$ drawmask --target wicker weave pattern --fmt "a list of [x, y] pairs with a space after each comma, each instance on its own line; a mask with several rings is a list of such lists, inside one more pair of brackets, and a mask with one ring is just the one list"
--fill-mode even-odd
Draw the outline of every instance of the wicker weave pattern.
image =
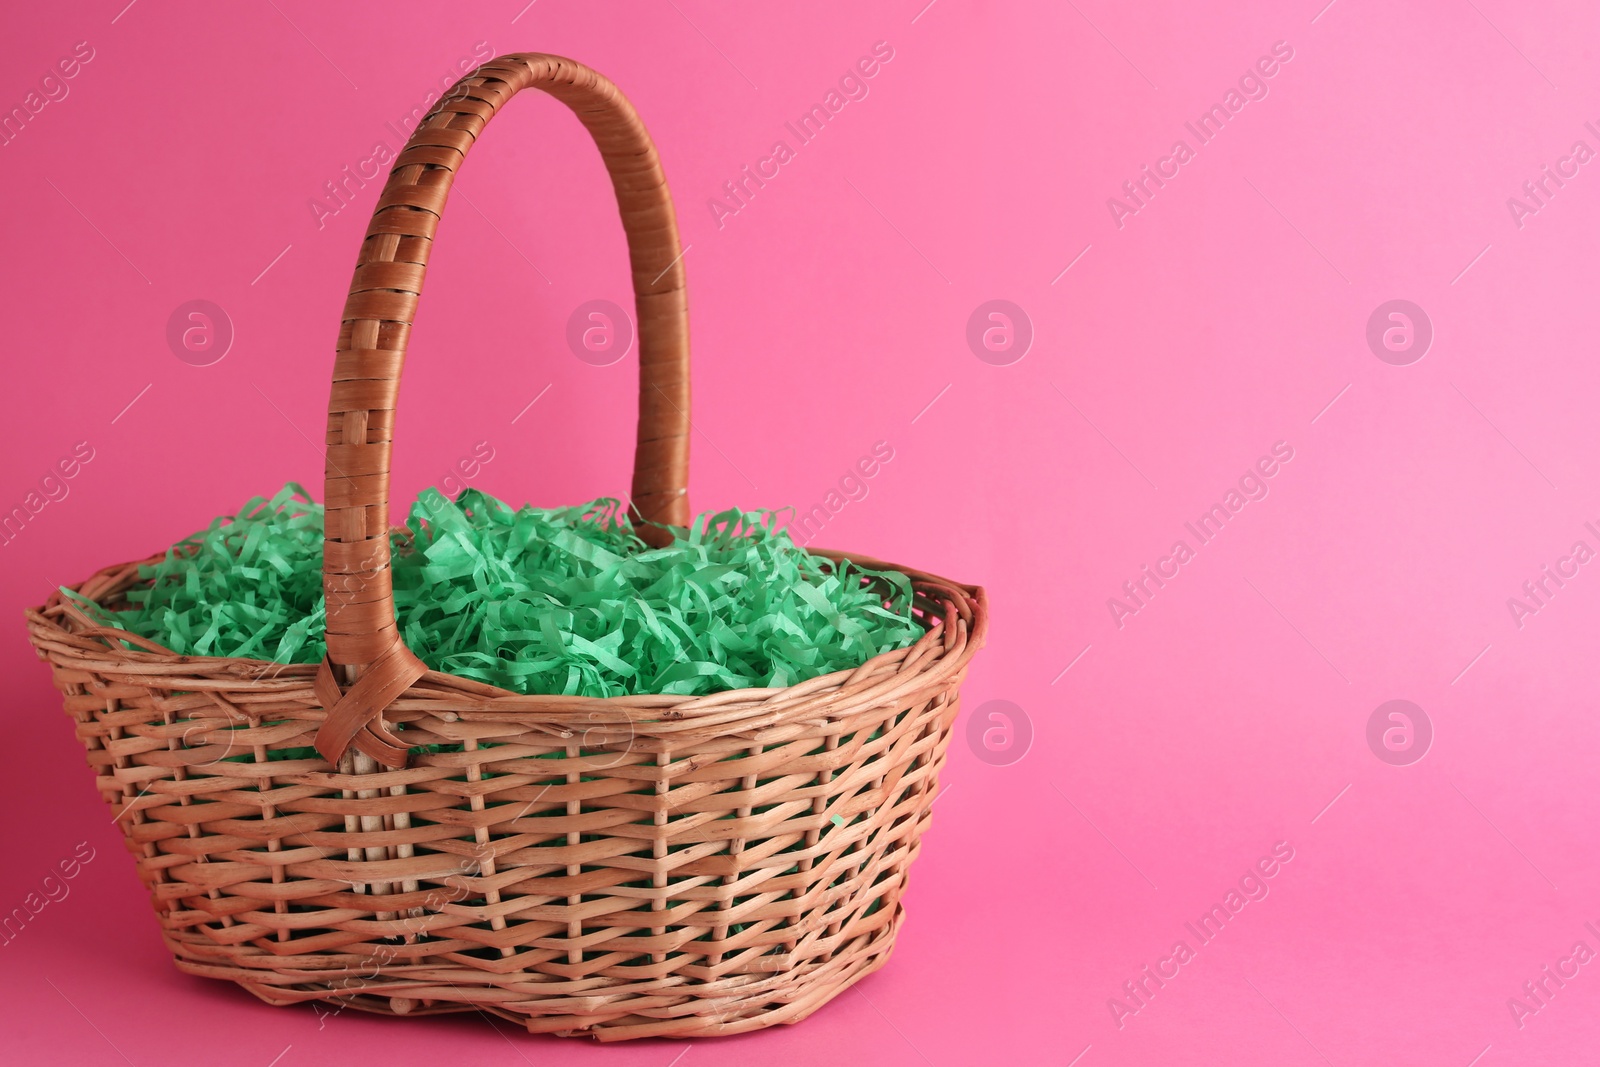
[[[988, 627], [984, 591], [908, 569], [925, 635], [913, 646], [789, 688], [599, 699], [520, 695], [421, 667], [394, 634], [389, 582], [385, 514], [395, 386], [426, 253], [452, 168], [498, 102], [534, 83], [568, 102], [597, 136], [624, 210], [641, 317], [641, 424], [633, 491], [643, 517], [681, 523], [686, 516], [687, 345], [681, 270], [664, 182], [637, 117], [605, 79], [558, 57], [507, 56], [484, 66], [444, 99], [399, 159], [364, 245], [341, 338], [329, 422], [327, 585], [330, 659], [319, 666], [180, 656], [147, 640], [100, 626], [59, 595], [27, 615], [31, 640], [52, 669], [103, 796], [112, 806], [180, 970], [234, 981], [273, 1005], [312, 1001], [386, 1014], [488, 1011], [540, 1032], [624, 1038], [734, 1033], [801, 1019], [887, 958], [903, 915], [900, 899], [930, 813], [964, 674]], [[108, 568], [76, 588], [113, 610], [138, 580], [138, 562]]]
[[[731, 1033], [799, 1019], [886, 959], [901, 918], [900, 896], [930, 810], [965, 669], [985, 630], [982, 592], [909, 571], [936, 626], [915, 646], [788, 689], [598, 700], [514, 695], [455, 676], [430, 673], [389, 710], [412, 743], [460, 747], [416, 758], [408, 769], [342, 774], [322, 759], [273, 759], [285, 749], [309, 745], [325, 714], [313, 691], [313, 667], [178, 656], [165, 651], [109, 649], [104, 638], [128, 634], [88, 627], [60, 602], [28, 614], [32, 640], [51, 665], [103, 794], [117, 814], [180, 970], [234, 981], [275, 1005], [314, 1000], [371, 1011], [402, 1014], [484, 1009], [540, 1032], [588, 1032], [603, 1039]], [[79, 589], [108, 605], [135, 581], [137, 563], [105, 570]]]

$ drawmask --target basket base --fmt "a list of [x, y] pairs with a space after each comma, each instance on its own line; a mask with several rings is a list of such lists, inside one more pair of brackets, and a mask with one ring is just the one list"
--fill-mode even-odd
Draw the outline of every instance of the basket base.
[[360, 984], [363, 992], [352, 994], [327, 988], [299, 988], [265, 984], [262, 973], [249, 968], [205, 963], [175, 950], [174, 961], [180, 971], [196, 976], [232, 981], [268, 1004], [283, 1006], [312, 1003], [321, 1015], [335, 1015], [346, 1009], [381, 1015], [438, 1015], [477, 1011], [498, 1016], [525, 1028], [530, 1033], [592, 1038], [606, 1042], [652, 1037], [693, 1038], [739, 1034], [802, 1020], [888, 961], [905, 912], [898, 905], [892, 920], [857, 938], [828, 959], [767, 976], [737, 976], [721, 980], [716, 991], [678, 979], [654, 983], [627, 983], [626, 988], [597, 985], [587, 995], [523, 996], [508, 991], [500, 1005], [484, 1003], [481, 985], [457, 985], [471, 980], [455, 965], [427, 969], [427, 976], [381, 975]]

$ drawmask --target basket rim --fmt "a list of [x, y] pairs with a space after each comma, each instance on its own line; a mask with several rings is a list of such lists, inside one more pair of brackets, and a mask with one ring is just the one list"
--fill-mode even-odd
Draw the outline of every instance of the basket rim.
[[[986, 589], [856, 553], [807, 547], [816, 556], [906, 574], [925, 607], [943, 607], [942, 619], [925, 610], [923, 636], [908, 646], [882, 653], [858, 665], [782, 687], [749, 687], [696, 695], [640, 694], [601, 697], [519, 693], [446, 672], [430, 670], [389, 706], [399, 722], [422, 714], [478, 722], [521, 720], [549, 723], [556, 729], [603, 720], [664, 735], [687, 731], [741, 732], [852, 713], [887, 703], [908, 692], [960, 678], [972, 657], [986, 642], [989, 610]], [[115, 682], [174, 692], [207, 694], [212, 702], [188, 711], [195, 718], [224, 716], [244, 723], [251, 716], [239, 706], [251, 697], [305, 700], [315, 717], [328, 714], [310, 693], [319, 664], [283, 664], [261, 659], [183, 655], [121, 628], [92, 625], [55, 591], [43, 605], [25, 610], [31, 641], [41, 658], [64, 660]], [[164, 558], [166, 549], [142, 559], [108, 566], [78, 584], [64, 587], [98, 603], [138, 583], [139, 567]], [[117, 642], [126, 640], [140, 647], [130, 649]]]

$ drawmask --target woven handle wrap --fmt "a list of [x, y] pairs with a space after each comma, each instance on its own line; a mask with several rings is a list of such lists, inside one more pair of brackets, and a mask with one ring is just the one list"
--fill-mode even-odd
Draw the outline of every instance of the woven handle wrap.
[[[685, 283], [673, 208], [655, 148], [633, 108], [612, 83], [587, 67], [562, 57], [525, 53], [496, 58], [460, 81], [426, 116], [396, 161], [366, 233], [343, 314], [329, 406], [325, 479], [326, 526], [324, 583], [327, 599], [327, 654], [316, 680], [316, 693], [328, 716], [317, 737], [317, 750], [334, 762], [353, 744], [387, 766], [404, 766], [407, 748], [383, 725], [382, 712], [427, 670], [404, 644], [395, 624], [390, 569], [388, 502], [391, 445], [400, 372], [431, 245], [456, 170], [486, 124], [506, 101], [525, 88], [536, 87], [569, 106], [595, 139], [613, 184], [629, 247], [638, 324], [641, 396], [631, 497], [635, 520], [676, 525], [688, 523], [689, 356]], [[640, 535], [659, 542], [665, 532], [645, 527]]]

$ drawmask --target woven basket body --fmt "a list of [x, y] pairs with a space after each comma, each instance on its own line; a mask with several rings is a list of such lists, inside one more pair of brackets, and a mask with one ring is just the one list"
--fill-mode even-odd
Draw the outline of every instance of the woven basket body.
[[[607, 81], [567, 59], [527, 54], [497, 58], [465, 79], [426, 117], [396, 164], [365, 240], [344, 317], [329, 412], [325, 565], [329, 656], [320, 666], [184, 656], [93, 622], [59, 597], [27, 615], [32, 643], [51, 666], [104, 797], [112, 806], [181, 971], [234, 981], [268, 1002], [406, 1015], [481, 1009], [537, 1031], [612, 1039], [733, 1033], [801, 1019], [887, 958], [902, 918], [901, 894], [929, 817], [966, 667], [985, 636], [983, 591], [908, 569], [926, 634], [913, 646], [789, 688], [599, 699], [521, 695], [421, 667], [395, 634], [388, 573], [387, 470], [399, 370], [431, 240], [456, 166], [497, 107], [522, 88], [538, 87], [569, 104], [595, 136], [614, 183], [628, 236], [639, 317], [641, 409], [632, 498], [639, 519], [680, 524], [687, 519], [687, 335], [680, 250], [659, 166], [634, 112]], [[111, 609], [139, 579], [135, 563], [105, 569], [77, 590]], [[287, 758], [314, 744], [322, 758]]]

